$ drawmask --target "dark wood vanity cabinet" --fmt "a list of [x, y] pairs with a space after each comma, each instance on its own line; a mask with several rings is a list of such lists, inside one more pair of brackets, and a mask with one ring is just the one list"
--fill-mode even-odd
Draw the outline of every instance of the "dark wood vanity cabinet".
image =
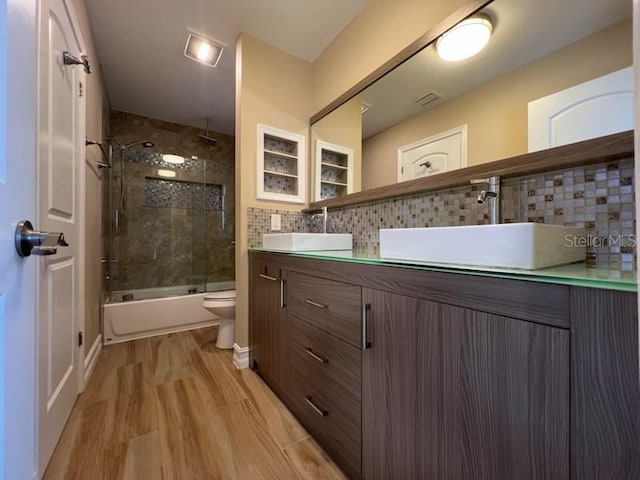
[[289, 390], [275, 390], [310, 432], [350, 478], [381, 479], [540, 479], [640, 479], [640, 399], [636, 294], [514, 280], [303, 258], [279, 254], [251, 253], [252, 278], [269, 263], [278, 269], [283, 282], [285, 308], [279, 308], [280, 319], [279, 349], [264, 357], [265, 343], [253, 342], [264, 337], [266, 312], [263, 288], [273, 300], [281, 291], [270, 283], [252, 280], [250, 330], [258, 371], [271, 386], [274, 378], [264, 371], [262, 358], [280, 366], [280, 385], [289, 381]]
[[288, 319], [284, 305], [285, 273], [277, 264], [265, 262], [252, 262], [250, 266], [250, 341], [252, 348], [250, 354], [250, 362], [253, 369], [257, 371], [269, 386], [280, 396], [287, 396], [289, 387], [289, 342]]
[[364, 301], [371, 306], [368, 321], [369, 348], [363, 352], [363, 471], [366, 479], [412, 478], [419, 479], [443, 478], [460, 479], [482, 478], [505, 479], [569, 478], [569, 334], [567, 330], [385, 292], [365, 289]]
[[291, 270], [288, 274], [287, 310], [290, 324], [290, 387], [289, 406], [310, 432], [350, 477], [358, 479], [361, 475], [362, 401], [361, 372], [361, 287], [297, 272]]

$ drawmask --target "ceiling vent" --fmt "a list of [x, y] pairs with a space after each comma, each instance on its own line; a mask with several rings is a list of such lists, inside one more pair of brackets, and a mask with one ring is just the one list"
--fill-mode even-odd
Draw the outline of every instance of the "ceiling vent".
[[220, 43], [189, 31], [184, 52], [184, 55], [189, 58], [203, 64], [214, 68], [218, 63], [222, 55], [225, 46]]
[[434, 91], [431, 91], [421, 96], [414, 101], [421, 107], [429, 107], [434, 105], [442, 99], [442, 95]]

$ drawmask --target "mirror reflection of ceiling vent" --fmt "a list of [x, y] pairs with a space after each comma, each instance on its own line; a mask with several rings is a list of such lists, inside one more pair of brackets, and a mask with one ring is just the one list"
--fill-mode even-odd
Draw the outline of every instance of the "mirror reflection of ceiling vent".
[[442, 99], [442, 95], [434, 91], [431, 91], [421, 96], [415, 100], [415, 103], [422, 107], [432, 106], [440, 100]]

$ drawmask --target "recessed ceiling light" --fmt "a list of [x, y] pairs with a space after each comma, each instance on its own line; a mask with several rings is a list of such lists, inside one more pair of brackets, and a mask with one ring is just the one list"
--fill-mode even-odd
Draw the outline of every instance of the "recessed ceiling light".
[[182, 157], [177, 155], [171, 154], [163, 154], [162, 156], [162, 160], [167, 163], [175, 165], [185, 164], [185, 159]]
[[477, 14], [464, 20], [438, 38], [435, 46], [440, 57], [446, 61], [459, 61], [470, 57], [480, 52], [489, 42], [492, 32], [493, 27], [489, 16], [484, 14]]
[[185, 48], [184, 55], [191, 59], [208, 66], [215, 67], [218, 63], [225, 47], [223, 44], [194, 33], [189, 33]]
[[176, 177], [176, 172], [174, 171], [161, 169], [157, 171], [157, 174], [161, 177], [169, 178], [173, 178]]

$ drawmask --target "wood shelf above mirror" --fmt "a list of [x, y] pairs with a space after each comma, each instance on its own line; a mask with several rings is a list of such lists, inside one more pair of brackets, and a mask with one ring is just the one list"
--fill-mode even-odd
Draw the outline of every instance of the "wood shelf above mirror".
[[396, 197], [401, 197], [467, 185], [474, 179], [499, 176], [503, 179], [563, 169], [632, 157], [634, 153], [634, 131], [629, 131], [580, 142], [499, 160], [400, 183], [392, 184], [321, 201], [311, 203], [309, 208], [303, 211], [307, 213], [316, 211], [325, 207], [338, 208]]

